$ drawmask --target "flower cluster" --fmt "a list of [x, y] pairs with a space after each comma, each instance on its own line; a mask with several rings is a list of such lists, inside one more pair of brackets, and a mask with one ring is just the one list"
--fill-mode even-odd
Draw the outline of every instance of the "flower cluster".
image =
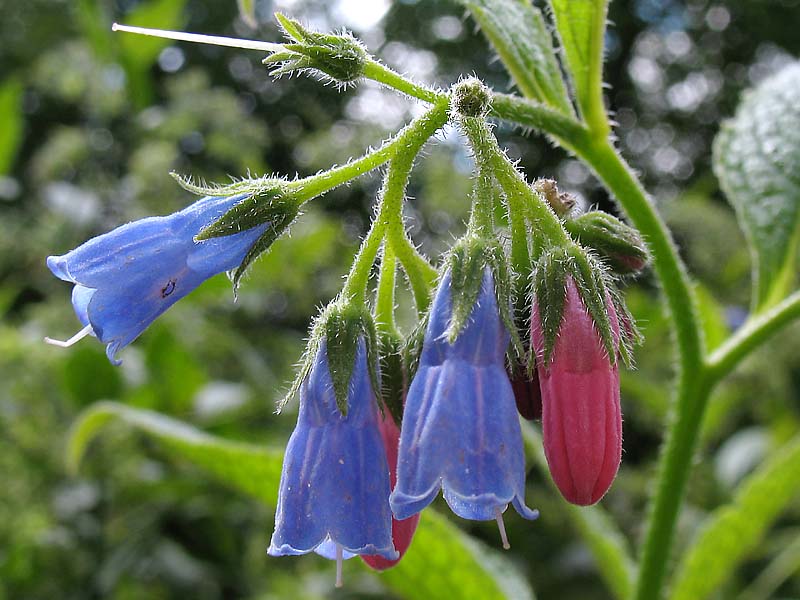
[[[474, 78], [458, 82], [447, 96], [428, 91], [437, 105], [398, 134], [375, 218], [339, 296], [323, 310], [312, 328], [308, 348], [290, 396], [299, 393], [299, 414], [285, 452], [269, 556], [315, 553], [336, 561], [337, 585], [341, 585], [343, 560], [356, 556], [376, 571], [393, 567], [408, 549], [422, 512], [441, 492], [446, 503], [461, 519], [497, 522], [503, 547], [509, 547], [503, 516], [510, 504], [525, 520], [539, 517], [525, 502], [525, 460], [519, 414], [532, 421], [541, 418], [545, 455], [555, 484], [568, 501], [583, 506], [599, 501], [611, 485], [621, 462], [622, 440], [618, 357], [625, 358], [633, 327], [608, 270], [627, 276], [646, 265], [647, 251], [638, 233], [614, 217], [596, 212], [574, 216], [575, 201], [546, 180], [531, 188], [499, 149], [484, 120], [493, 98], [488, 89]], [[84, 329], [67, 341], [46, 340], [65, 347], [90, 334], [105, 344], [109, 360], [118, 365], [117, 353], [141, 334], [161, 314], [211, 276], [233, 270], [234, 286], [250, 263], [290, 226], [304, 201], [347, 180], [330, 176], [350, 169], [352, 178], [365, 171], [355, 162], [325, 174], [292, 182], [271, 177], [233, 182], [172, 215], [135, 221], [91, 240], [64, 255], [48, 257], [47, 265], [58, 278], [74, 284], [71, 303]], [[426, 140], [447, 122], [448, 115], [462, 126], [475, 152], [477, 171], [468, 233], [454, 244], [438, 272], [417, 252], [402, 226], [402, 201], [411, 166]], [[265, 59], [279, 74], [310, 70], [344, 84], [362, 77], [368, 68], [390, 78], [399, 77], [374, 62], [354, 37], [314, 33], [289, 18], [278, 18], [290, 40]], [[402, 338], [393, 323], [396, 261], [406, 271], [420, 312], [420, 336], [410, 335], [401, 353]], [[511, 251], [499, 241], [493, 219], [498, 207], [508, 209]], [[366, 297], [371, 271], [382, 244], [381, 272], [373, 314]], [[188, 190], [205, 195], [210, 190], [182, 182]], [[433, 281], [439, 281], [428, 309]]]

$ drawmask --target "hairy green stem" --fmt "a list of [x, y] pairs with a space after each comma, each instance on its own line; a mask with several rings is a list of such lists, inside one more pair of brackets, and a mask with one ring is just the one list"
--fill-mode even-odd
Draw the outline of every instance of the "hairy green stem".
[[407, 126], [394, 138], [395, 151], [388, 168], [379, 200], [379, 208], [368, 233], [361, 246], [348, 275], [342, 294], [355, 302], [364, 302], [369, 275], [384, 236], [396, 254], [409, 278], [418, 306], [427, 307], [432, 284], [429, 272], [432, 268], [416, 250], [407, 236], [402, 217], [402, 206], [409, 177], [414, 160], [424, 144], [447, 120], [448, 104], [447, 99], [443, 99], [427, 112]]
[[442, 111], [447, 102], [446, 97], [439, 105], [407, 125], [394, 136], [380, 145], [377, 149], [371, 150], [361, 157], [345, 164], [317, 174], [293, 181], [286, 184], [287, 191], [294, 194], [299, 206], [331, 190], [379, 167], [390, 160], [399, 152], [403, 151], [410, 138], [416, 136], [416, 129], [420, 127], [420, 123], [427, 121], [434, 112], [438, 116]]
[[461, 123], [475, 153], [477, 163], [492, 171], [509, 199], [514, 198], [514, 207], [522, 207], [522, 202], [527, 200], [526, 208], [532, 215], [542, 233], [555, 244], [567, 244], [570, 240], [560, 221], [549, 206], [534, 192], [514, 165], [500, 148], [494, 136], [484, 120], [472, 118], [464, 118]]
[[390, 332], [395, 332], [394, 310], [395, 305], [396, 267], [397, 263], [394, 251], [391, 244], [385, 241], [383, 246], [377, 291], [376, 295], [375, 314], [376, 326], [379, 331]]
[[711, 378], [715, 381], [719, 381], [729, 373], [748, 355], [756, 348], [764, 343], [775, 333], [794, 320], [800, 318], [800, 291], [797, 291], [778, 304], [748, 320], [741, 328], [708, 357], [707, 366]]
[[527, 127], [533, 128], [549, 134], [563, 147], [571, 151], [573, 141], [584, 139], [588, 137], [588, 131], [584, 125], [575, 119], [541, 103], [510, 94], [492, 93], [490, 115]]
[[373, 80], [402, 93], [426, 102], [435, 103], [445, 97], [445, 94], [430, 89], [415, 83], [387, 67], [374, 59], [369, 59], [364, 66], [363, 77]]

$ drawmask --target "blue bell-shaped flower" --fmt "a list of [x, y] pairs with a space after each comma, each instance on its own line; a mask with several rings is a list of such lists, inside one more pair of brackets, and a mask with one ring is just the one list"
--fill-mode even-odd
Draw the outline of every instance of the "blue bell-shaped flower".
[[391, 561], [399, 556], [392, 543], [391, 514], [388, 501], [390, 490], [389, 468], [378, 424], [378, 406], [369, 371], [365, 339], [361, 336], [358, 340], [348, 391], [345, 415], [338, 408], [328, 360], [328, 350], [325, 338], [321, 339], [309, 372], [300, 389], [300, 407], [297, 425], [287, 445], [281, 478], [275, 527], [268, 553], [273, 556], [304, 554], [313, 551], [338, 561], [337, 584], [341, 583], [341, 560], [356, 555], [379, 555]]
[[525, 471], [521, 432], [512, 389], [505, 367], [505, 353], [511, 338], [499, 314], [492, 271], [487, 267], [483, 271], [479, 292], [470, 317], [453, 342], [449, 343], [447, 334], [452, 315], [451, 272], [447, 272], [441, 281], [431, 310], [418, 369], [409, 389], [404, 412], [399, 452], [397, 483], [390, 500], [395, 518], [403, 519], [419, 512], [433, 501], [441, 486], [445, 499], [452, 510], [463, 518], [477, 520], [498, 519], [504, 546], [508, 546], [501, 517], [510, 502], [524, 518], [535, 519], [539, 513], [524, 505]]
[[66, 342], [46, 340], [57, 345], [69, 345], [88, 335], [93, 335], [107, 345], [108, 360], [117, 365], [116, 353], [135, 339], [161, 314], [207, 279], [219, 273], [236, 268], [254, 244], [271, 224], [265, 223], [232, 235], [196, 241], [194, 237], [248, 195], [224, 197], [205, 197], [173, 215], [147, 218], [126, 224], [110, 232], [91, 239], [65, 255], [47, 257], [47, 266], [60, 279], [74, 283], [72, 301], [75, 312], [85, 329]]

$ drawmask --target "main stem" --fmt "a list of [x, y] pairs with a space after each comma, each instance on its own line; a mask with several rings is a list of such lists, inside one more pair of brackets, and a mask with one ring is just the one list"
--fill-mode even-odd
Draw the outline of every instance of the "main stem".
[[704, 367], [705, 351], [689, 279], [669, 233], [640, 184], [606, 137], [578, 141], [576, 151], [594, 170], [618, 201], [632, 222], [648, 241], [653, 255], [653, 265], [663, 289], [672, 318], [678, 351], [679, 367], [674, 408], [666, 440], [661, 452], [657, 489], [651, 505], [641, 559], [636, 596], [637, 600], [654, 600], [660, 597], [674, 537], [675, 526], [684, 495], [700, 430], [712, 385]]

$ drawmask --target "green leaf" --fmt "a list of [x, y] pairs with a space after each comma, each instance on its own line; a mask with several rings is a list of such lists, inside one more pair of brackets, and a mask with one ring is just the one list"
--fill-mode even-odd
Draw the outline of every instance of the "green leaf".
[[716, 348], [727, 339], [731, 332], [725, 316], [724, 309], [714, 297], [708, 288], [700, 284], [695, 284], [695, 295], [698, 311], [701, 319], [707, 347], [710, 351]]
[[445, 589], [447, 598], [458, 599], [501, 599], [520, 600], [533, 599], [534, 595], [529, 586], [499, 553], [469, 538], [445, 518], [428, 508], [423, 512], [411, 547], [397, 566], [381, 574], [381, 580], [399, 594], [402, 598], [426, 600], [441, 597]]
[[254, 497], [271, 506], [276, 504], [283, 452], [248, 444], [229, 441], [207, 434], [182, 422], [152, 411], [137, 409], [113, 402], [99, 402], [79, 415], [69, 432], [66, 459], [71, 472], [77, 472], [89, 444], [109, 422], [117, 421], [146, 433], [165, 445], [172, 452], [206, 470], [218, 480]]
[[[599, 505], [582, 507], [562, 502], [558, 505], [563, 507], [574, 527], [586, 544], [593, 556], [600, 575], [608, 587], [619, 600], [626, 600], [631, 596], [637, 565], [631, 556], [627, 541], [610, 516]], [[526, 455], [534, 460], [542, 473], [546, 476], [553, 490], [558, 494], [556, 487], [550, 476], [543, 448], [541, 434], [532, 424], [525, 422], [522, 426]]]
[[[222, 439], [208, 434], [184, 423], [152, 411], [142, 410], [111, 402], [101, 402], [84, 411], [72, 426], [67, 449], [67, 462], [71, 472], [76, 472], [89, 444], [108, 423], [118, 421], [155, 438], [169, 450], [206, 470], [218, 480], [271, 506], [276, 506], [283, 457], [281, 451]], [[495, 599], [532, 600], [534, 596], [528, 585], [500, 554], [471, 540], [445, 518], [429, 509], [423, 513], [412, 546], [404, 558], [395, 568], [375, 575], [401, 598], [427, 600], [446, 590], [449, 599]]]
[[777, 450], [765, 463], [744, 481], [730, 504], [718, 508], [710, 515], [686, 552], [676, 572], [671, 600], [701, 600], [710, 596], [732, 575], [738, 564], [757, 548], [770, 526], [800, 490], [800, 436], [796, 436], [793, 440]]
[[18, 149], [22, 141], [24, 119], [21, 106], [23, 89], [21, 81], [11, 77], [0, 84], [0, 175], [9, 173], [13, 164]]
[[775, 557], [758, 576], [749, 587], [739, 595], [738, 600], [767, 600], [774, 599], [776, 590], [787, 580], [800, 573], [800, 534], [781, 551]]
[[531, 0], [455, 0], [469, 10], [496, 51], [522, 94], [555, 108], [565, 114], [571, 115], [573, 111], [552, 42], [552, 38], [540, 10], [532, 5]]
[[800, 238], [800, 106], [797, 99], [800, 94], [800, 63], [793, 63], [762, 83], [744, 97], [734, 118], [724, 123], [714, 143], [713, 152], [714, 169], [748, 239], [753, 257], [753, 307], [762, 310], [782, 300], [791, 288], [795, 275], [795, 259]]
[[603, 102], [602, 79], [603, 52], [607, 10], [607, 0], [550, 0], [552, 10], [561, 44], [571, 76], [575, 94], [584, 120], [596, 132], [605, 134], [609, 127]]

